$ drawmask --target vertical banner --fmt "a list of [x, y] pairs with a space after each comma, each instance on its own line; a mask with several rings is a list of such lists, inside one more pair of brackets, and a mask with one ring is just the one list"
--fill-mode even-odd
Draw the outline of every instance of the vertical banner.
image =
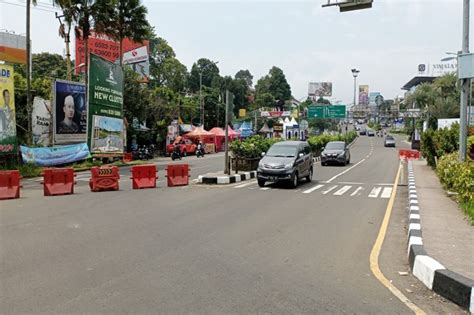
[[5, 154], [17, 154], [16, 124], [15, 115], [14, 92], [14, 73], [13, 66], [2, 64], [0, 64], [0, 116], [0, 155]]
[[369, 86], [367, 85], [359, 85], [359, 105], [368, 105], [369, 103]]
[[[87, 141], [92, 153], [123, 153], [124, 148], [123, 133], [123, 73], [121, 67], [96, 55], [90, 54], [89, 80], [88, 99], [89, 104], [88, 115], [88, 134]], [[117, 138], [122, 136], [121, 143]], [[121, 123], [116, 122], [120, 119]]]
[[53, 93], [54, 101], [53, 115], [54, 131], [54, 144], [62, 144], [83, 143], [86, 141], [87, 123], [87, 107], [85, 101], [85, 85], [81, 83], [60, 80], [56, 80], [54, 83]]
[[39, 97], [35, 97], [33, 101], [32, 118], [32, 127], [33, 141], [32, 143], [36, 146], [41, 146], [46, 147], [50, 146], [50, 137], [52, 133], [52, 110], [50, 102]]

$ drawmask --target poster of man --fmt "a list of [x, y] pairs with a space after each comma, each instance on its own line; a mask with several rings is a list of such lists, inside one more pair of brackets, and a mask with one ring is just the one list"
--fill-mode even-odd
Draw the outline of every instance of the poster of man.
[[15, 115], [14, 92], [13, 67], [8, 65], [0, 65], [0, 116], [0, 154], [8, 154], [16, 152], [16, 124]]
[[308, 96], [313, 97], [333, 96], [332, 95], [332, 82], [310, 82], [308, 86]]
[[87, 120], [87, 110], [85, 102], [85, 88], [84, 84], [59, 80], [55, 81], [54, 96], [54, 101], [55, 107], [53, 111], [54, 115], [54, 142], [57, 144], [64, 144], [82, 142], [86, 142]]
[[359, 104], [362, 105], [368, 105], [369, 103], [369, 86], [367, 85], [359, 85]]

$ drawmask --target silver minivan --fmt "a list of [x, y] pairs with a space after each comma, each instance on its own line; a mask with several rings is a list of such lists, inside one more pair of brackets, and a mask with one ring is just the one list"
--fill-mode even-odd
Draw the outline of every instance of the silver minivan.
[[267, 152], [263, 156], [259, 163], [257, 171], [257, 180], [260, 187], [264, 186], [266, 182], [271, 182], [288, 181], [293, 188], [297, 186], [300, 179], [305, 178], [309, 183], [312, 179], [313, 175], [313, 155], [309, 145], [306, 141], [283, 141], [273, 144]]

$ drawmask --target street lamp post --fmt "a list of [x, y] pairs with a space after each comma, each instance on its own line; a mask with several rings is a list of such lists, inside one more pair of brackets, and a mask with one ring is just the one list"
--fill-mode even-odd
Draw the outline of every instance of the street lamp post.
[[200, 69], [199, 78], [200, 76], [200, 88], [199, 92], [200, 102], [200, 124], [204, 129], [204, 105], [202, 95], [202, 79], [203, 71], [208, 67], [211, 65], [217, 65], [218, 63], [218, 61], [214, 62], [212, 62], [206, 65]]
[[[461, 79], [461, 93], [460, 116], [460, 124], [459, 147], [459, 160], [464, 161], [466, 157], [467, 149], [467, 111], [467, 107], [469, 99], [470, 83], [470, 79]], [[470, 4], [470, 0], [463, 0], [463, 23], [462, 46], [462, 54], [469, 54], [469, 24]]]
[[352, 70], [351, 68], [352, 75], [353, 73], [354, 81], [354, 88], [353, 103], [354, 108], [356, 105], [356, 79], [358, 75], [360, 72], [361, 71], [355, 68], [353, 68]]

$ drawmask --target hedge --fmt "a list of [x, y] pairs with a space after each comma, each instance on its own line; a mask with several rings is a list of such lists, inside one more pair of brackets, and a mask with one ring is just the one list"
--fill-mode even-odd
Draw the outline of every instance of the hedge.
[[439, 159], [446, 154], [448, 154], [457, 151], [459, 148], [459, 124], [456, 123], [452, 125], [450, 129], [445, 128], [436, 130], [429, 129], [421, 135], [421, 152], [426, 159], [429, 166], [436, 167], [436, 159]]
[[255, 135], [257, 136], [252, 136], [241, 141], [235, 141], [231, 142], [229, 147], [234, 157], [246, 158], [250, 159], [255, 158], [260, 158], [262, 153], [267, 151], [274, 143], [279, 141], [279, 139], [269, 138], [265, 138], [261, 136]]
[[357, 131], [351, 131], [344, 134], [334, 134], [336, 135], [325, 134], [314, 136], [309, 137], [308, 142], [315, 156], [319, 156], [328, 142], [333, 141], [343, 141], [347, 144], [351, 143], [357, 136]]

